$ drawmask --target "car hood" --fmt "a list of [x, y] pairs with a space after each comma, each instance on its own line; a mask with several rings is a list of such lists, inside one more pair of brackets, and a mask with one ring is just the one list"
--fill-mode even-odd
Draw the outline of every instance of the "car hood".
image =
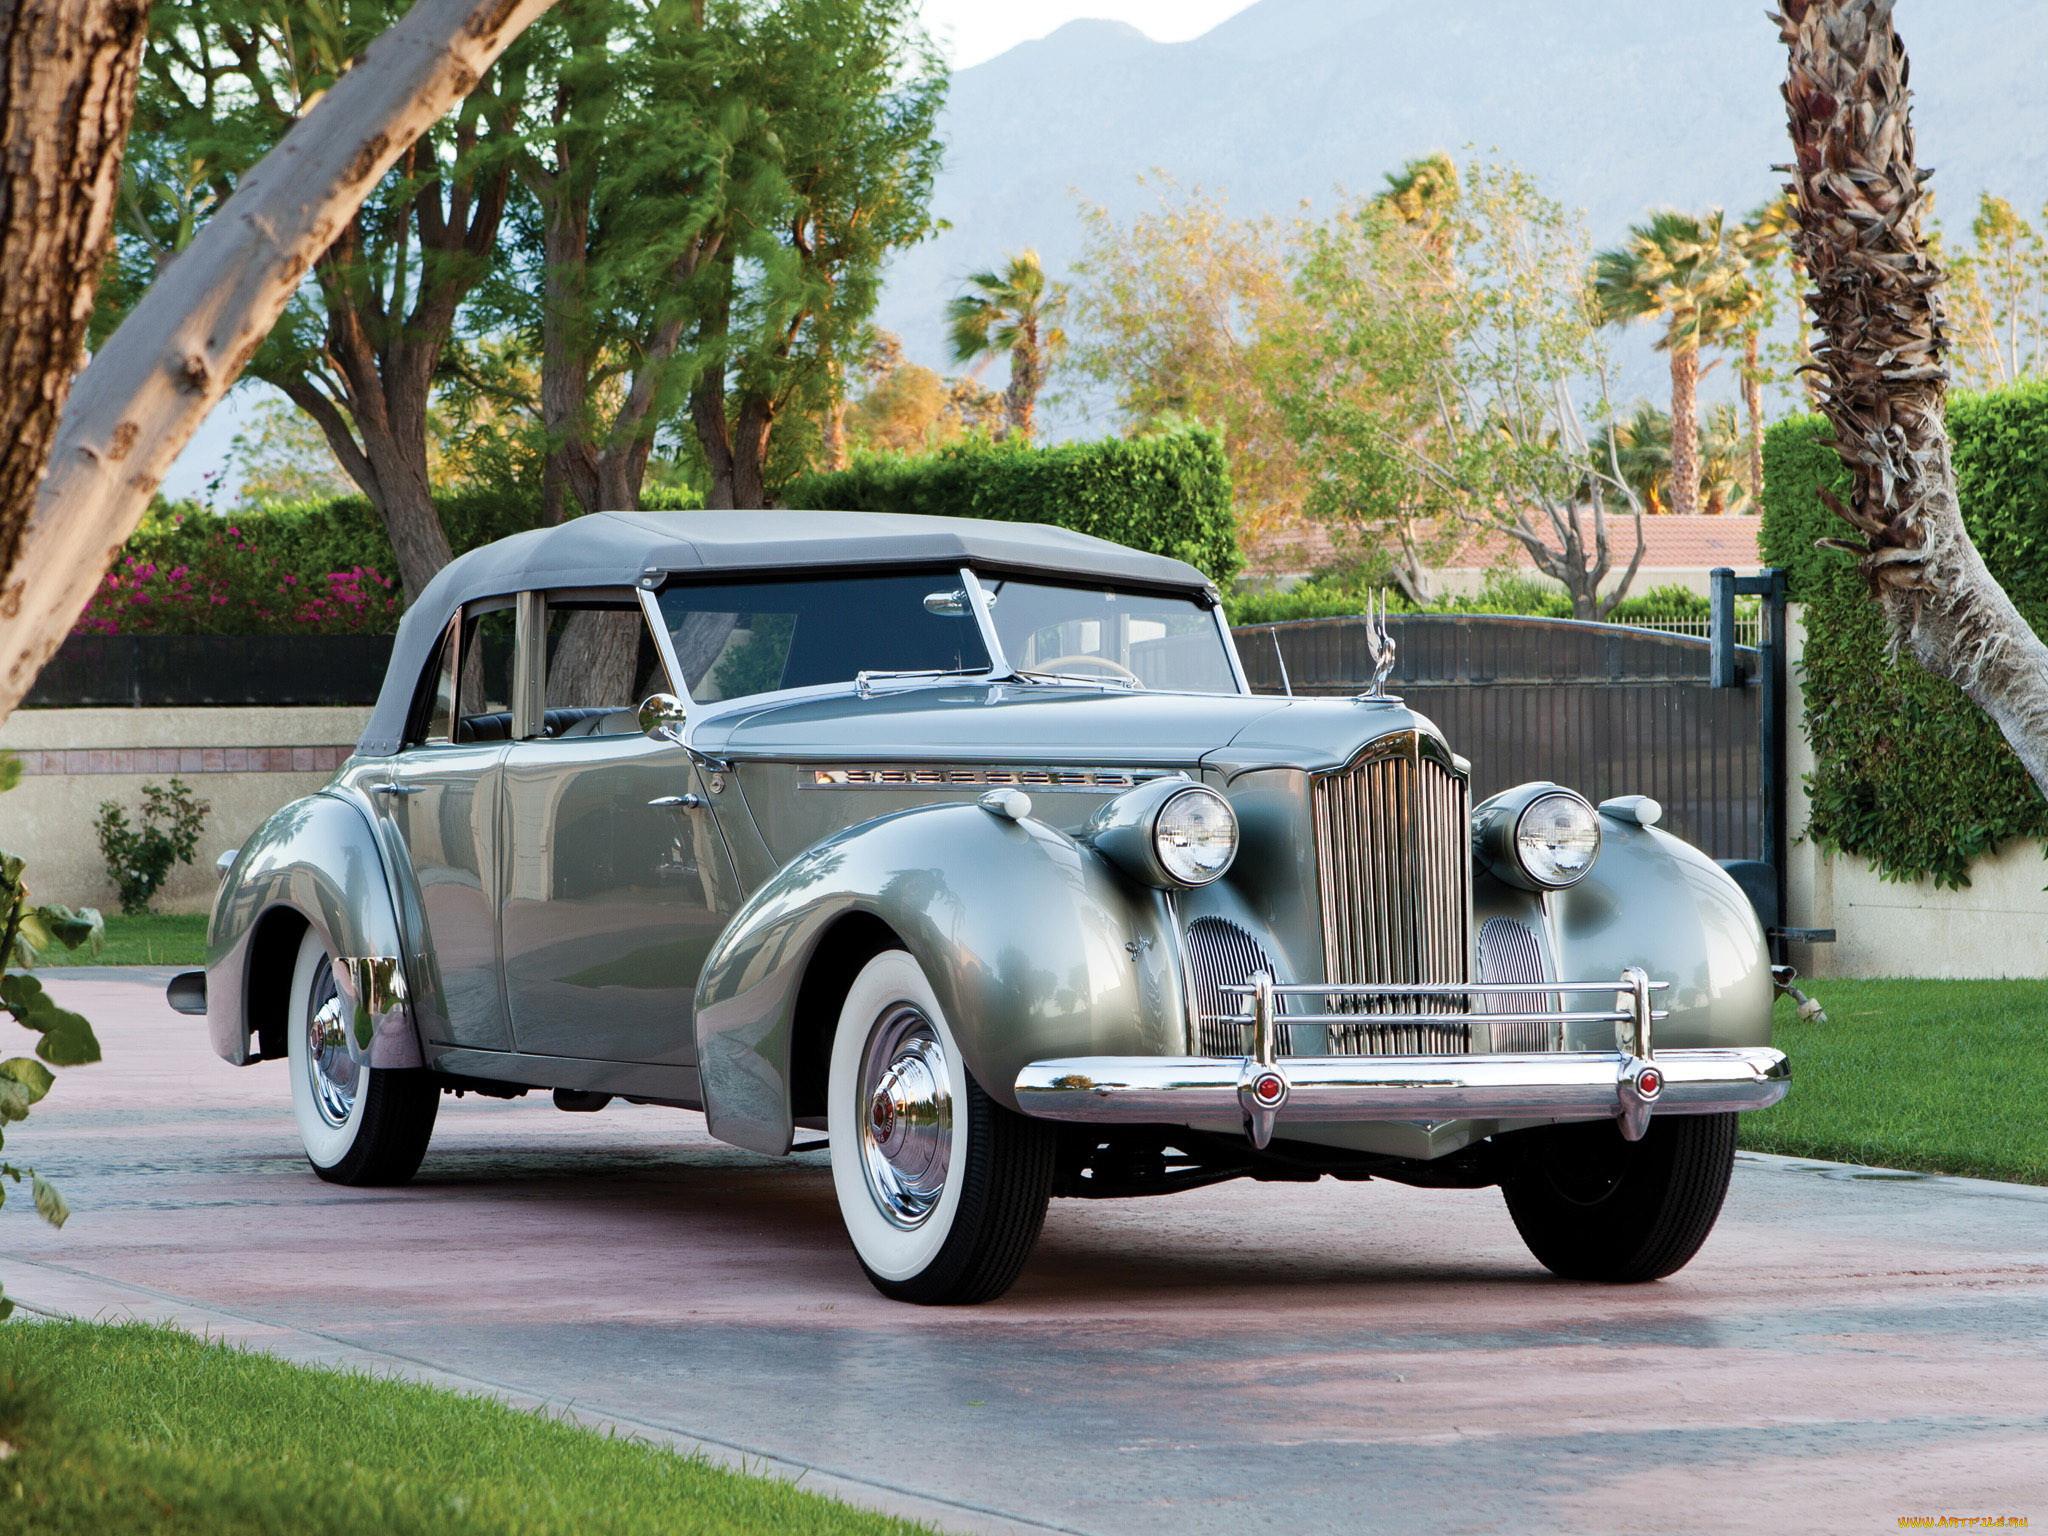
[[848, 694], [777, 701], [703, 718], [691, 731], [692, 746], [713, 756], [788, 761], [1026, 761], [1087, 766], [1213, 767], [1228, 775], [1258, 767], [1294, 766], [1313, 770], [1341, 766], [1364, 744], [1396, 730], [1435, 727], [1394, 701], [1140, 692], [1001, 683], [887, 689], [864, 698]]

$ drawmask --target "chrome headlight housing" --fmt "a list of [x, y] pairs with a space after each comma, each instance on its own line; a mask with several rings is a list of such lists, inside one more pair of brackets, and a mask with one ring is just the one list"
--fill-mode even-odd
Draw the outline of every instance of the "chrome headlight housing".
[[1601, 840], [1600, 818], [1584, 797], [1553, 783], [1542, 782], [1523, 785], [1493, 797], [1475, 810], [1473, 823], [1476, 854], [1499, 879], [1518, 888], [1541, 891], [1563, 889], [1576, 883], [1591, 871], [1599, 855]]
[[1130, 876], [1160, 888], [1193, 888], [1211, 884], [1229, 870], [1237, 850], [1240, 835], [1236, 816], [1227, 799], [1215, 790], [1179, 777], [1145, 783], [1106, 803], [1092, 818], [1083, 836], [1095, 849]]

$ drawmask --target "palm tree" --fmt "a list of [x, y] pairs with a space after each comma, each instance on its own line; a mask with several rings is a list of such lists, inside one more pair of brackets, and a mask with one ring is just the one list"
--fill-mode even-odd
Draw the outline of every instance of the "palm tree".
[[1715, 341], [1734, 318], [1730, 289], [1742, 279], [1730, 249], [1722, 212], [1717, 208], [1700, 217], [1665, 208], [1653, 211], [1647, 223], [1632, 227], [1624, 246], [1597, 254], [1589, 278], [1593, 305], [1602, 322], [1619, 325], [1640, 319], [1662, 319], [1666, 329], [1656, 346], [1669, 354], [1672, 385], [1672, 512], [1682, 515], [1697, 513], [1700, 474], [1697, 399], [1700, 346]]
[[1445, 221], [1462, 193], [1457, 164], [1448, 154], [1440, 151], [1410, 161], [1398, 172], [1385, 176], [1386, 188], [1372, 200], [1374, 205], [1392, 214], [1413, 231], [1431, 253], [1441, 255], [1446, 233]]
[[1753, 506], [1761, 508], [1763, 423], [1762, 416], [1763, 375], [1760, 358], [1762, 329], [1770, 320], [1771, 301], [1766, 275], [1786, 249], [1786, 236], [1796, 217], [1790, 197], [1782, 193], [1755, 211], [1731, 235], [1731, 250], [1744, 267], [1743, 284], [1753, 296], [1740, 317], [1739, 326], [1743, 344], [1742, 379], [1748, 424], [1748, 487]]
[[1615, 419], [1592, 436], [1590, 444], [1590, 461], [1605, 472], [1611, 464], [1620, 479], [1633, 490], [1649, 515], [1669, 513], [1668, 499], [1670, 467], [1670, 417], [1649, 400], [1636, 399], [1629, 416]]
[[1066, 337], [1056, 324], [1065, 298], [1046, 278], [1038, 253], [1029, 249], [1010, 255], [1003, 269], [972, 274], [967, 280], [970, 291], [950, 301], [946, 313], [954, 361], [965, 366], [1007, 351], [1011, 376], [1004, 396], [1008, 431], [1028, 441], [1034, 429], [1035, 404], [1053, 357], [1064, 348]]

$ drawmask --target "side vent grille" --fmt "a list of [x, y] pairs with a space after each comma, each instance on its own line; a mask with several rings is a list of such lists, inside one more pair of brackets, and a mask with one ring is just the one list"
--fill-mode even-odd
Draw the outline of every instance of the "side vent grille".
[[[1223, 918], [1208, 916], [1195, 919], [1187, 930], [1187, 947], [1194, 1004], [1199, 1023], [1200, 1055], [1230, 1057], [1250, 1053], [1250, 1026], [1221, 1022], [1221, 1017], [1246, 1011], [1245, 999], [1223, 992], [1223, 987], [1244, 985], [1260, 970], [1277, 978], [1277, 967], [1257, 940], [1240, 926]], [[1280, 1027], [1276, 1044], [1279, 1054], [1291, 1054], [1290, 1030]]]
[[[1524, 923], [1505, 917], [1491, 917], [1481, 925], [1478, 936], [1479, 979], [1483, 982], [1535, 983], [1548, 980], [1535, 934]], [[1542, 1052], [1562, 1049], [1562, 1042], [1557, 1028], [1547, 1023], [1493, 1025], [1493, 1049], [1502, 1052]], [[1483, 995], [1485, 1012], [1540, 1012], [1556, 1008], [1555, 996], [1505, 993]]]

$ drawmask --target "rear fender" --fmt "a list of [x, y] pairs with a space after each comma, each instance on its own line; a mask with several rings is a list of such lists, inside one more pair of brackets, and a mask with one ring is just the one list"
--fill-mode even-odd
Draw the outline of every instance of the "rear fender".
[[358, 1025], [349, 1032], [351, 1052], [375, 1067], [418, 1067], [423, 1059], [406, 983], [408, 966], [385, 866], [367, 813], [353, 799], [321, 792], [279, 809], [242, 847], [223, 880], [210, 923], [207, 972], [207, 1020], [214, 1050], [237, 1066], [284, 1054], [291, 958], [307, 925], [320, 934], [337, 959], [391, 961], [391, 965], [342, 967], [336, 978]]
[[[976, 1081], [995, 1100], [1014, 1109], [1014, 1082], [1024, 1064], [1055, 1055], [1174, 1053], [1183, 1047], [1182, 995], [1167, 905], [1158, 892], [1134, 885], [1074, 839], [1033, 818], [1016, 822], [969, 805], [940, 805], [900, 812], [837, 833], [792, 860], [736, 914], [709, 958], [695, 995], [698, 1058], [709, 1130], [723, 1140], [758, 1151], [784, 1153], [793, 1140], [792, 1084], [829, 1037], [844, 987], [829, 997], [803, 983], [830, 936], [853, 924], [911, 953], [925, 970]], [[799, 1019], [799, 1001], [814, 1009], [830, 1018]]]

